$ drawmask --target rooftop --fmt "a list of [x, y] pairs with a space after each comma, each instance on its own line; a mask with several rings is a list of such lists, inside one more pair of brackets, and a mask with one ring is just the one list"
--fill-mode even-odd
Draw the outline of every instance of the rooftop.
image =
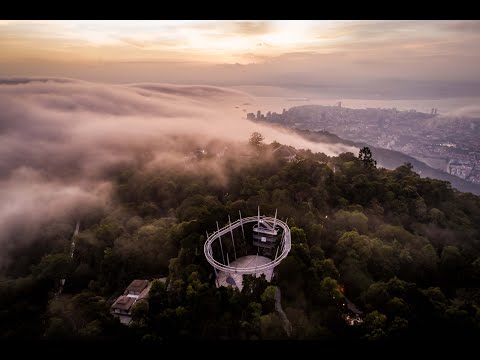
[[296, 155], [296, 154], [293, 150], [288, 147], [284, 145], [281, 145], [272, 152], [272, 153], [282, 157], [292, 157]]
[[129, 292], [134, 292], [141, 293], [147, 286], [149, 282], [148, 280], [141, 280], [135, 279], [137, 280], [133, 280], [127, 288], [126, 290], [129, 294]]
[[277, 235], [278, 233], [277, 226], [274, 227], [273, 225], [261, 218], [262, 219], [259, 219], [258, 223], [253, 226], [253, 232], [256, 233], [261, 233], [271, 235]]
[[113, 303], [112, 308], [113, 309], [130, 310], [136, 299], [123, 295], [119, 297], [118, 297], [116, 301]]

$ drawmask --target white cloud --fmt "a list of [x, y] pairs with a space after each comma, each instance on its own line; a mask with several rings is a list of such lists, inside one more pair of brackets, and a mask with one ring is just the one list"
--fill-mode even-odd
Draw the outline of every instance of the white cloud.
[[[108, 169], [133, 160], [140, 150], [150, 149], [153, 153], [152, 167], [184, 166], [185, 147], [202, 146], [210, 141], [221, 140], [233, 145], [246, 144], [251, 133], [256, 130], [262, 132], [268, 141], [274, 140], [300, 148], [307, 148], [333, 155], [350, 149], [345, 147], [309, 142], [287, 131], [278, 130], [243, 119], [232, 110], [237, 106], [252, 99], [247, 93], [211, 86], [186, 86], [159, 84], [108, 85], [65, 79], [0, 79], [0, 208], [0, 243], [11, 240], [11, 233], [26, 227], [31, 231], [22, 234], [22, 242], [35, 237], [35, 232], [39, 225], [51, 221], [58, 215], [64, 215], [78, 208], [89, 206], [102, 206], [108, 202], [110, 189]], [[221, 176], [223, 162], [211, 163], [212, 177]]]

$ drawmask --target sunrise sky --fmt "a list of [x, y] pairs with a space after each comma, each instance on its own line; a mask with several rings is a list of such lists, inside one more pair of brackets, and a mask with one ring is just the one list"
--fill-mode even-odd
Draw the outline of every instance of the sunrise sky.
[[[413, 81], [417, 84], [444, 82], [473, 84], [480, 81], [478, 66], [480, 62], [480, 21], [191, 21], [9, 21], [0, 21], [0, 76], [59, 76], [106, 82], [146, 82], [196, 83], [220, 85], [318, 86], [346, 86], [358, 88], [370, 87], [372, 82]], [[400, 88], [408, 85], [396, 83]]]

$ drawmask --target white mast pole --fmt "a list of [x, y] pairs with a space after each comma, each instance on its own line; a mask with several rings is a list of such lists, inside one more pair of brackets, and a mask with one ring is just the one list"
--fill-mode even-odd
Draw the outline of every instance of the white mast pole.
[[273, 228], [274, 231], [275, 229], [276, 223], [277, 213], [278, 209], [276, 209], [274, 221]]
[[258, 215], [257, 226], [259, 226], [260, 222], [260, 214], [259, 205], [258, 208]]
[[233, 233], [231, 225], [231, 220], [229, 215], [228, 214], [229, 224], [229, 229], [231, 234], [232, 244], [233, 244], [235, 260], [237, 260], [235, 245]]
[[218, 222], [217, 220], [216, 224], [217, 226], [217, 230], [219, 238], [220, 245], [222, 256], [223, 264], [225, 264], [225, 260], [223, 250], [222, 242], [221, 238], [220, 233]]
[[245, 240], [244, 228], [243, 227], [243, 222], [241, 214], [241, 212], [239, 209], [240, 222], [242, 231], [243, 239]]

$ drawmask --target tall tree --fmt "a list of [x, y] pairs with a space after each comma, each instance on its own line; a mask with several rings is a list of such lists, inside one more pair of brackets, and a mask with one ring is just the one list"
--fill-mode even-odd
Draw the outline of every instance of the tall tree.
[[364, 165], [367, 167], [371, 167], [376, 168], [377, 162], [377, 161], [373, 159], [371, 149], [370, 151], [369, 147], [363, 147], [359, 152], [358, 158], [363, 161]]
[[250, 145], [257, 147], [261, 147], [263, 144], [263, 142], [264, 138], [262, 134], [258, 132], [253, 132], [250, 137], [249, 142]]

